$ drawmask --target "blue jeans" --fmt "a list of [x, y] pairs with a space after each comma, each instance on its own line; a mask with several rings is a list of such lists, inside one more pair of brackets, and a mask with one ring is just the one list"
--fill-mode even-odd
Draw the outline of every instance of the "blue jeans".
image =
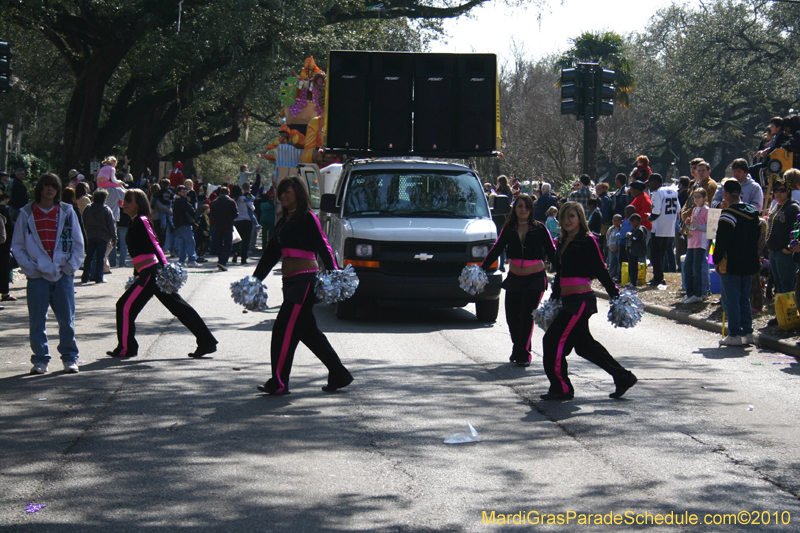
[[175, 242], [178, 249], [178, 256], [179, 262], [184, 263], [188, 257], [190, 263], [196, 263], [196, 247], [194, 238], [193, 227], [187, 224], [175, 228]]
[[792, 258], [792, 254], [785, 254], [781, 251], [769, 251], [770, 269], [772, 273], [775, 285], [775, 293], [786, 293], [794, 291], [795, 285], [795, 278], [797, 269], [797, 265]]
[[84, 268], [81, 281], [85, 283], [91, 279], [92, 281], [103, 282], [105, 252], [106, 252], [108, 245], [106, 240], [95, 238], [88, 239], [85, 251]]
[[607, 268], [610, 276], [615, 280], [619, 280], [621, 274], [620, 253], [618, 249], [616, 252], [608, 252], [608, 263]]
[[120, 267], [124, 267], [126, 265], [127, 257], [127, 249], [126, 238], [128, 230], [128, 227], [117, 227], [117, 245], [119, 248], [119, 259], [117, 263]]
[[[701, 265], [701, 296], [704, 296], [710, 292], [710, 266], [708, 263], [708, 257], [706, 254], [706, 262]], [[686, 272], [683, 267], [681, 270], [682, 278], [682, 288], [688, 294], [690, 287], [687, 286], [687, 279]], [[685, 261], [688, 262], [688, 249], [687, 251]]]
[[721, 274], [722, 305], [727, 315], [728, 321], [729, 335], [734, 336], [750, 335], [753, 331], [752, 322], [752, 312], [750, 303], [751, 275], [744, 276], [729, 274]]
[[215, 231], [217, 238], [217, 244], [219, 249], [218, 260], [219, 264], [226, 266], [232, 250], [232, 228], [228, 231], [220, 231], [219, 229]]
[[[64, 275], [56, 282], [51, 282], [43, 278], [29, 279], [27, 283], [27, 302], [29, 314], [30, 338], [30, 345], [33, 352], [31, 359], [32, 364], [42, 363], [48, 364], [51, 359], [46, 331], [47, 310], [51, 307], [58, 322], [59, 332], [59, 341], [58, 350], [64, 363], [77, 362], [79, 353], [75, 338], [74, 317], [75, 312], [74, 283], [73, 277]], [[100, 265], [101, 271], [103, 263], [101, 258]]]
[[707, 250], [700, 248], [692, 248], [687, 250], [684, 266], [686, 293], [687, 297], [695, 296], [699, 297], [703, 297], [702, 286], [704, 277], [703, 272], [704, 266], [707, 274], [708, 273], [707, 260]]

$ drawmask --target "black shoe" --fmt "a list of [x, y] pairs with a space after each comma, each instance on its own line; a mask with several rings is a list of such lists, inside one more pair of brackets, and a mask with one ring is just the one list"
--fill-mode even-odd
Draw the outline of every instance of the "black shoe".
[[240, 264], [243, 265], [247, 265], [248, 263], [249, 262], [245, 259], [242, 259]]
[[117, 358], [126, 358], [135, 357], [139, 354], [137, 353], [129, 353], [125, 355], [120, 355], [121, 351], [120, 349], [114, 349], [116, 350], [106, 352], [109, 356]]
[[343, 388], [350, 384], [353, 380], [352, 376], [349, 375], [344, 379], [335, 383], [329, 382], [328, 385], [322, 387], [321, 390], [328, 392], [333, 392], [338, 389]]
[[525, 360], [514, 360], [514, 363], [519, 367], [529, 367], [530, 365], [530, 360], [529, 362], [526, 358]]
[[194, 352], [188, 354], [188, 356], [196, 359], [201, 358], [205, 355], [211, 353], [216, 352], [217, 348], [217, 343], [202, 346], [198, 345], [198, 346]]
[[540, 395], [540, 399], [547, 401], [559, 401], [572, 400], [574, 397], [574, 392], [562, 393], [552, 393], [548, 392], [548, 393]]
[[261, 385], [263, 386], [258, 386], [257, 389], [262, 392], [269, 395], [286, 395], [290, 394], [290, 391], [286, 390], [280, 393], [271, 390], [266, 387], [267, 386]]
[[777, 318], [773, 318], [769, 320], [768, 321], [766, 324], [768, 326], [773, 326], [778, 325], [778, 321]]
[[626, 391], [636, 384], [638, 380], [633, 373], [629, 373], [629, 375], [625, 381], [616, 384], [616, 389], [614, 393], [609, 394], [609, 397], [615, 399], [621, 398], [625, 393]]

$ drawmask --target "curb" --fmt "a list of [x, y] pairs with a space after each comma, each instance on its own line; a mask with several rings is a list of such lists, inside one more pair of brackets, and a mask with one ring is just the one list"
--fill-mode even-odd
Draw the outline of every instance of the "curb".
[[[720, 323], [697, 318], [691, 316], [662, 306], [645, 304], [645, 311], [649, 313], [674, 320], [680, 323], [686, 324], [707, 331], [714, 333], [721, 334], [722, 324]], [[783, 339], [779, 339], [772, 336], [760, 334], [753, 332], [754, 344], [800, 359], [800, 346], [790, 343]], [[595, 291], [596, 295], [605, 300], [610, 300], [609, 296], [603, 292]]]

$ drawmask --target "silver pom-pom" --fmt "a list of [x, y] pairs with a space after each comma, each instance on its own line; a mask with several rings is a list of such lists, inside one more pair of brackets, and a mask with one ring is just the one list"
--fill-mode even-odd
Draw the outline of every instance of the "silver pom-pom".
[[547, 330], [563, 306], [560, 299], [548, 299], [541, 303], [532, 313], [535, 324], [543, 330]]
[[488, 277], [485, 271], [478, 265], [471, 265], [469, 266], [465, 266], [460, 275], [459, 280], [459, 285], [463, 290], [471, 295], [476, 295], [482, 292], [488, 283]]
[[136, 277], [134, 276], [129, 276], [127, 279], [125, 286], [125, 291], [127, 291], [136, 281]]
[[635, 326], [641, 319], [644, 313], [644, 305], [641, 300], [630, 291], [623, 291], [618, 298], [612, 300], [608, 316], [609, 321], [616, 327], [631, 328]]
[[183, 286], [188, 279], [188, 272], [180, 266], [174, 263], [168, 263], [157, 266], [156, 284], [162, 292], [169, 294], [177, 293], [179, 289]]
[[257, 278], [252, 276], [248, 276], [240, 280], [231, 284], [231, 292], [235, 303], [242, 305], [248, 310], [259, 311], [263, 311], [267, 309], [267, 287]]
[[330, 304], [340, 302], [353, 296], [359, 284], [359, 280], [355, 271], [352, 265], [347, 265], [344, 269], [328, 271], [320, 274], [315, 286], [315, 295], [318, 300], [326, 304]]

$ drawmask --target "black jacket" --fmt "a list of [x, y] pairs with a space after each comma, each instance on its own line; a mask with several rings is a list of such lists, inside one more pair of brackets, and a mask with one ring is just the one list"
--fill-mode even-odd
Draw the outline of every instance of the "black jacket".
[[541, 223], [530, 224], [524, 243], [520, 242], [519, 235], [516, 227], [503, 227], [496, 241], [480, 266], [486, 271], [505, 249], [509, 259], [542, 260], [547, 257], [551, 262], [554, 258], [555, 246], [547, 228]]
[[178, 198], [174, 200], [173, 207], [173, 223], [176, 228], [188, 225], [193, 225], [196, 215], [195, 210], [187, 198], [179, 196]]
[[556, 271], [556, 275], [552, 284], [553, 298], [559, 298], [561, 294], [560, 278], [582, 277], [580, 278], [598, 279], [612, 298], [619, 295], [619, 290], [609, 274], [596, 239], [593, 235], [582, 232], [567, 245], [560, 241], [555, 257], [554, 266]]
[[281, 258], [285, 249], [290, 249], [316, 253], [322, 260], [326, 269], [332, 270], [337, 268], [336, 262], [329, 244], [321, 228], [320, 222], [314, 213], [309, 211], [304, 214], [298, 214], [288, 217], [283, 217], [279, 220], [266, 248], [257, 266], [253, 276], [261, 280], [265, 278], [269, 272]]
[[785, 248], [790, 248], [791, 232], [798, 221], [798, 215], [800, 215], [800, 205], [794, 199], [790, 199], [779, 209], [775, 208], [770, 210], [768, 221], [770, 225], [768, 229], [769, 236], [767, 240], [767, 246], [769, 250], [775, 252]]
[[232, 232], [234, 226], [233, 222], [238, 216], [238, 208], [236, 202], [228, 195], [219, 195], [212, 203], [210, 209], [212, 224], [216, 229], [217, 232], [223, 233]]
[[760, 234], [758, 213], [756, 209], [748, 204], [739, 202], [724, 209], [720, 217], [713, 256], [714, 263], [719, 267], [721, 273], [744, 276], [748, 276], [760, 272], [760, 265], [758, 247], [758, 242]]

